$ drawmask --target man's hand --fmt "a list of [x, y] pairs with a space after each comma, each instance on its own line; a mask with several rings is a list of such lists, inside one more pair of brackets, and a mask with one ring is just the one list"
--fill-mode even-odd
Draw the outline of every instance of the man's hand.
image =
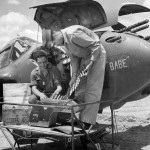
[[73, 75], [69, 83], [70, 88], [76, 80], [76, 75]]
[[[51, 98], [56, 99], [57, 98], [58, 100], [58, 96], [62, 89], [63, 88], [59, 85], [58, 84], [57, 88], [51, 96]], [[60, 96], [59, 95], [59, 97], [60, 97]]]
[[52, 99], [58, 98], [57, 97], [60, 92], [57, 90], [55, 90], [53, 94], [51, 96]]
[[40, 100], [43, 101], [48, 98], [44, 93], [41, 93], [40, 96]]

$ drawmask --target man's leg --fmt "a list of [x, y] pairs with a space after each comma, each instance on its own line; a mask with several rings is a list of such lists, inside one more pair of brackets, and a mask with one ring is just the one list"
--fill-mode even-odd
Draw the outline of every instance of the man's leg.
[[[35, 114], [37, 114], [38, 118], [38, 120], [43, 120], [43, 118], [44, 108], [41, 106], [33, 106], [32, 108], [31, 117], [30, 115], [31, 119], [34, 115]], [[28, 99], [29, 104], [41, 104], [41, 103], [38, 97], [33, 94], [31, 96], [30, 94], [29, 101]]]
[[[105, 52], [101, 54], [101, 55], [97, 61], [93, 63], [91, 70], [88, 75], [87, 78], [87, 82], [85, 90], [85, 103], [90, 102], [100, 101], [103, 87], [104, 77], [105, 68], [106, 58], [106, 54]], [[95, 124], [99, 107], [99, 103], [95, 104], [86, 106], [86, 108], [80, 113], [80, 117], [81, 121], [92, 124]]]

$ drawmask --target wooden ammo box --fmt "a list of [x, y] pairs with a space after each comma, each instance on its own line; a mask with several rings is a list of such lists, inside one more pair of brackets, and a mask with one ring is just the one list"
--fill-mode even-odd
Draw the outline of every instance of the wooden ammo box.
[[[28, 124], [29, 122], [29, 118], [31, 110], [31, 107], [24, 106], [10, 105], [3, 105], [2, 114], [3, 121], [4, 125], [13, 125]], [[13, 84], [4, 84], [3, 87], [3, 92], [4, 102], [12, 103], [27, 104], [28, 100], [28, 96], [30, 95], [30, 91], [29, 84], [27, 83], [16, 83], [18, 84], [11, 83]]]
[[[30, 122], [30, 125], [35, 126], [48, 127], [53, 126], [56, 124], [57, 116], [58, 113], [57, 112], [56, 113], [54, 108], [47, 108], [40, 106], [38, 107], [43, 108], [42, 111], [37, 112], [39, 113], [34, 112], [33, 114], [33, 111], [35, 107], [26, 106], [10, 105], [5, 105], [7, 104], [3, 105], [2, 113], [3, 123], [5, 125], [14, 125], [29, 124]], [[10, 84], [4, 84], [3, 87], [3, 92], [4, 102], [22, 104], [28, 104], [28, 100], [31, 93], [29, 85], [29, 83], [12, 83]], [[34, 120], [34, 118], [37, 118], [37, 120]], [[42, 117], [42, 118], [40, 117], [41, 115]]]

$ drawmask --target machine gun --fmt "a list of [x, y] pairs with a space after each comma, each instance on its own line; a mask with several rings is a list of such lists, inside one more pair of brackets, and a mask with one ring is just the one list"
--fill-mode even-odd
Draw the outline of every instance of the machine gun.
[[[132, 32], [132, 30], [135, 30], [134, 33], [138, 31], [142, 30], [149, 27], [150, 26], [146, 25], [149, 21], [147, 18], [146, 20], [136, 23], [130, 26], [124, 28], [115, 32], [119, 33], [128, 32], [128, 31]], [[140, 29], [136, 31], [135, 29], [137, 28]]]
[[131, 30], [130, 32], [135, 33], [139, 31], [143, 30], [149, 27], [149, 25], [144, 25], [142, 26], [141, 26]]
[[[146, 20], [136, 23], [130, 26], [124, 28], [115, 32], [120, 33], [128, 32], [135, 33], [139, 31], [143, 30], [149, 27], [149, 25], [147, 24], [149, 21], [147, 18]], [[120, 34], [119, 36], [111, 37], [107, 39], [107, 42], [114, 42], [121, 39], [121, 38]]]

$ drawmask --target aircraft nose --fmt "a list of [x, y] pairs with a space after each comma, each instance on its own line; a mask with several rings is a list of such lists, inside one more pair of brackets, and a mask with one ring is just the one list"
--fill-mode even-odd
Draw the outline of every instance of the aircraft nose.
[[150, 81], [150, 42], [143, 40], [141, 40], [139, 50], [139, 57], [140, 55], [139, 61], [141, 65], [141, 69], [147, 78], [149, 78]]
[[0, 74], [0, 83], [10, 83], [8, 82], [12, 83], [16, 81], [15, 80], [14, 78], [11, 74], [7, 73], [4, 73], [6, 74]]
[[5, 68], [1, 68], [0, 71], [0, 83], [13, 83], [17, 82], [17, 77], [19, 80], [19, 74], [16, 74], [16, 69], [15, 68], [3, 67]]

